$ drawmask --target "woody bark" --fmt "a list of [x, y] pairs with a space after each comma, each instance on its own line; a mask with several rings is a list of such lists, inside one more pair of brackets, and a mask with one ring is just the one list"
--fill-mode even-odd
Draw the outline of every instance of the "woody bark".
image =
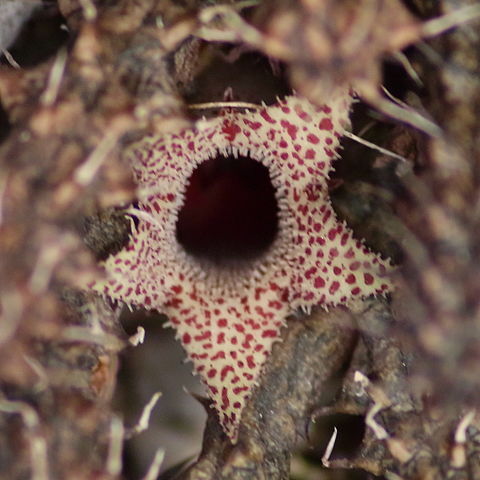
[[[292, 86], [314, 101], [321, 99], [320, 85], [347, 79], [375, 109], [383, 59], [415, 43], [407, 53], [424, 86], [404, 99], [441, 128], [436, 138], [398, 122], [395, 127], [384, 117], [374, 123], [380, 145], [408, 159], [402, 162], [377, 154], [371, 163], [394, 171], [400, 193], [388, 207], [375, 209], [371, 226], [360, 234], [381, 247], [392, 237], [402, 248], [397, 290], [390, 299], [369, 299], [355, 312], [336, 309], [291, 320], [283, 333], [283, 343], [276, 345], [243, 418], [238, 445], [231, 447], [210, 411], [200, 458], [175, 478], [190, 479], [288, 479], [291, 456], [299, 440], [304, 440], [312, 419], [340, 411], [365, 417], [365, 437], [351, 458], [332, 458], [320, 474], [333, 479], [337, 469], [355, 469], [381, 476], [396, 475], [403, 479], [480, 479], [480, 418], [476, 413], [480, 383], [480, 253], [479, 246], [480, 218], [480, 46], [478, 19], [422, 42], [421, 22], [475, 2], [449, 0], [408, 2], [410, 11], [400, 2], [376, 2], [372, 11], [371, 2], [263, 2], [247, 12], [249, 20], [270, 40], [260, 45], [240, 30], [236, 38], [285, 63]], [[148, 131], [163, 134], [188, 125], [184, 98], [193, 84], [203, 43], [193, 36], [199, 26], [203, 2], [137, 1], [104, 2], [57, 0], [69, 30], [69, 42], [52, 57], [31, 68], [17, 70], [7, 65], [0, 68], [0, 100], [9, 122], [0, 149], [0, 479], [126, 479], [117, 446], [124, 443], [119, 412], [111, 407], [117, 376], [118, 355], [129, 343], [119, 321], [120, 307], [74, 288], [78, 281], [99, 274], [95, 261], [121, 248], [130, 226], [111, 208], [134, 200], [134, 185], [129, 171], [119, 158], [122, 146]], [[339, 197], [337, 206], [353, 224], [359, 223], [357, 203], [368, 204], [369, 195]], [[208, 28], [234, 28], [235, 23], [222, 16], [214, 17]], [[336, 381], [336, 394], [326, 405], [323, 393]], [[344, 185], [357, 185], [354, 176]], [[352, 26], [362, 26], [362, 36]]]

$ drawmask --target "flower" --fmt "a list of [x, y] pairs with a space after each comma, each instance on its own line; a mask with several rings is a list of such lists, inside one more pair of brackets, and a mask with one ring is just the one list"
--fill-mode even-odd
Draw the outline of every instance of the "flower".
[[[236, 441], [241, 412], [258, 379], [262, 367], [288, 316], [300, 308], [348, 304], [366, 296], [387, 291], [391, 285], [386, 273], [390, 265], [352, 236], [352, 231], [337, 219], [329, 200], [327, 182], [343, 131], [348, 124], [351, 96], [348, 90], [338, 88], [325, 105], [317, 107], [299, 96], [290, 96], [274, 105], [249, 112], [226, 110], [218, 117], [197, 122], [195, 128], [164, 137], [147, 137], [133, 147], [127, 155], [138, 185], [139, 206], [128, 210], [136, 219], [128, 246], [104, 262], [109, 281], [92, 286], [104, 294], [127, 303], [165, 312], [195, 369], [205, 383], [224, 430], [232, 442]], [[258, 214], [262, 221], [248, 223]], [[256, 195], [263, 192], [251, 203], [249, 195]], [[258, 241], [256, 228], [262, 232]], [[216, 216], [219, 207], [223, 216]]]

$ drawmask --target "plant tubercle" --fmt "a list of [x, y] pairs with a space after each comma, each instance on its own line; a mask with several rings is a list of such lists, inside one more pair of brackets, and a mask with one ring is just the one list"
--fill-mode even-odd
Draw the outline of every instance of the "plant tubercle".
[[370, 295], [384, 293], [391, 289], [390, 263], [369, 250], [335, 214], [330, 203], [327, 183], [343, 132], [348, 126], [352, 98], [348, 89], [338, 87], [323, 105], [315, 106], [304, 98], [294, 95], [254, 111], [235, 111], [227, 109], [213, 119], [198, 121], [194, 128], [184, 130], [180, 134], [145, 138], [129, 149], [127, 156], [138, 186], [138, 205], [128, 210], [136, 219], [127, 247], [103, 262], [108, 280], [89, 285], [104, 295], [126, 303], [164, 312], [206, 387], [224, 430], [232, 442], [236, 441], [242, 411], [255, 386], [262, 368], [289, 315], [297, 310], [350, 304]]

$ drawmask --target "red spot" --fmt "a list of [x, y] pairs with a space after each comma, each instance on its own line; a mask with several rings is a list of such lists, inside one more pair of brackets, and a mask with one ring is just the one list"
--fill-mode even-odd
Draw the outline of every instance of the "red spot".
[[293, 140], [295, 140], [298, 129], [299, 128], [285, 120], [283, 120], [280, 122], [282, 127], [286, 129], [287, 133], [291, 138]]
[[332, 121], [328, 118], [323, 118], [320, 122], [318, 126], [320, 130], [331, 130], [333, 129], [333, 125]]
[[173, 309], [177, 310], [179, 309], [182, 302], [182, 300], [178, 298], [173, 298], [171, 299], [165, 303], [165, 307], [170, 307]]
[[277, 331], [275, 330], [265, 330], [262, 334], [262, 338], [267, 338], [267, 337], [271, 338], [275, 338], [277, 335]]
[[205, 340], [210, 338], [211, 336], [211, 332], [209, 331], [207, 331], [202, 334], [194, 336], [194, 340], [198, 342], [199, 341]]
[[279, 310], [283, 309], [282, 308], [282, 303], [278, 301], [270, 301], [269, 303], [269, 307]]
[[172, 291], [176, 294], [180, 294], [182, 291], [183, 290], [181, 286], [178, 285], [171, 287]]
[[309, 301], [313, 300], [314, 297], [314, 293], [312, 292], [308, 292], [303, 298], [305, 299], [303, 300]]
[[227, 320], [223, 318], [217, 321], [217, 325], [220, 327], [226, 327], [227, 325]]
[[266, 292], [266, 289], [258, 287], [258, 288], [255, 289], [255, 300], [259, 300], [261, 295]]
[[225, 333], [221, 332], [223, 333], [218, 334], [217, 339], [217, 343], [220, 344], [224, 343], [225, 341]]
[[235, 395], [237, 395], [243, 391], [248, 391], [248, 387], [236, 387], [232, 390]]
[[340, 285], [341, 284], [337, 281], [333, 281], [329, 289], [329, 293], [332, 294], [333, 294], [339, 289]]
[[224, 366], [226, 367], [223, 367], [220, 373], [220, 378], [222, 382], [225, 380], [226, 376], [230, 370], [232, 373], [234, 370], [232, 366], [228, 365]]
[[182, 338], [182, 342], [185, 344], [189, 344], [191, 340], [191, 336], [187, 333], [185, 333]]
[[226, 410], [230, 404], [228, 396], [228, 392], [225, 386], [222, 389], [222, 407], [221, 405], [222, 410]]
[[310, 149], [308, 149], [305, 153], [305, 158], [308, 159], [313, 159], [315, 157], [315, 153], [314, 150]]
[[237, 125], [228, 121], [226, 121], [223, 126], [222, 129], [222, 133], [224, 133], [228, 141], [232, 142], [234, 141], [237, 134], [241, 132], [241, 128]]
[[253, 356], [249, 355], [251, 356], [247, 356], [246, 361], [247, 359], [247, 364], [250, 369], [254, 369], [256, 365], [254, 360]]
[[253, 130], [257, 130], [263, 125], [259, 122], [255, 122], [247, 119], [243, 119], [244, 123]]
[[358, 269], [360, 266], [360, 262], [357, 261], [353, 262], [350, 266], [350, 270], [353, 271], [358, 270]]
[[224, 359], [226, 358], [225, 353], [224, 351], [219, 351], [217, 354], [212, 357], [211, 358], [212, 361], [220, 359]]
[[176, 196], [172, 193], [170, 193], [166, 195], [166, 200], [170, 202], [174, 201], [175, 197]]
[[351, 292], [354, 295], [356, 295], [360, 293], [360, 288], [358, 287], [356, 287], [352, 289]]
[[316, 135], [312, 134], [308, 134], [307, 137], [307, 141], [313, 144], [317, 144], [319, 143], [319, 139]]
[[300, 205], [298, 206], [298, 210], [302, 215], [306, 216], [308, 213], [308, 206], [306, 205]]
[[374, 278], [371, 274], [367, 273], [365, 273], [364, 276], [365, 283], [366, 285], [370, 285], [374, 283]]
[[333, 269], [333, 273], [338, 276], [340, 275], [342, 270], [338, 267], [336, 265]]
[[241, 403], [239, 402], [234, 402], [233, 404], [233, 408], [240, 409], [241, 407]]
[[234, 324], [234, 328], [235, 328], [237, 332], [242, 333], [246, 330], [245, 329], [243, 325], [239, 324]]
[[318, 186], [313, 185], [309, 185], [308, 187], [307, 185], [307, 192], [306, 190], [308, 200], [311, 201], [317, 201], [320, 197], [320, 190]]
[[217, 374], [217, 370], [213, 368], [211, 369], [207, 372], [207, 376], [208, 378], [212, 378]]
[[334, 151], [330, 149], [325, 147], [324, 150], [325, 154], [329, 157], [334, 157], [335, 155]]
[[325, 282], [323, 278], [319, 277], [317, 277], [314, 282], [314, 287], [317, 288], [323, 288], [325, 286]]
[[306, 279], [310, 279], [312, 276], [312, 275], [316, 273], [317, 269], [318, 268], [312, 267], [305, 272], [305, 277]]
[[304, 111], [303, 111], [299, 105], [295, 106], [295, 111], [300, 119], [301, 119], [307, 122], [310, 122], [312, 119], [310, 115]]
[[353, 274], [349, 274], [346, 278], [345, 281], [349, 284], [354, 284], [356, 279], [355, 280], [355, 276]]
[[260, 324], [257, 322], [252, 321], [254, 320], [247, 320], [247, 322], [251, 327], [251, 329], [256, 330], [258, 330], [260, 328]]
[[354, 256], [354, 252], [352, 248], [350, 248], [344, 255], [345, 258], [353, 258]]
[[261, 116], [261, 117], [265, 119], [268, 123], [275, 124], [276, 122], [276, 120], [275, 120], [270, 116], [266, 110], [267, 109], [263, 109], [259, 112]]
[[251, 349], [250, 343], [253, 339], [253, 335], [248, 334], [245, 339], [246, 340], [242, 343], [242, 347], [248, 350], [250, 347]]

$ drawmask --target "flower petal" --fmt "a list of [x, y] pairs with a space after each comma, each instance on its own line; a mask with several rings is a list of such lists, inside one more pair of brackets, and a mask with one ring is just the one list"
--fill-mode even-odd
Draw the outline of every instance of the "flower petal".
[[[198, 122], [197, 128], [163, 138], [147, 137], [127, 153], [138, 184], [139, 206], [129, 211], [138, 218], [129, 245], [104, 263], [110, 279], [105, 283], [92, 286], [105, 294], [128, 303], [157, 309], [167, 314], [195, 369], [206, 385], [225, 431], [232, 441], [236, 441], [241, 413], [286, 318], [299, 307], [323, 306], [345, 304], [370, 294], [383, 292], [392, 286], [384, 277], [389, 265], [367, 249], [336, 216], [330, 204], [327, 181], [344, 128], [348, 125], [351, 96], [347, 89], [338, 88], [324, 106], [316, 107], [303, 98], [292, 96], [272, 106], [245, 113], [226, 111], [217, 118]], [[229, 265], [217, 265], [188, 253], [176, 239], [176, 223], [183, 204], [189, 179], [196, 167], [203, 162], [219, 156], [248, 157], [268, 167], [278, 206], [278, 235], [268, 249], [257, 258]]]

